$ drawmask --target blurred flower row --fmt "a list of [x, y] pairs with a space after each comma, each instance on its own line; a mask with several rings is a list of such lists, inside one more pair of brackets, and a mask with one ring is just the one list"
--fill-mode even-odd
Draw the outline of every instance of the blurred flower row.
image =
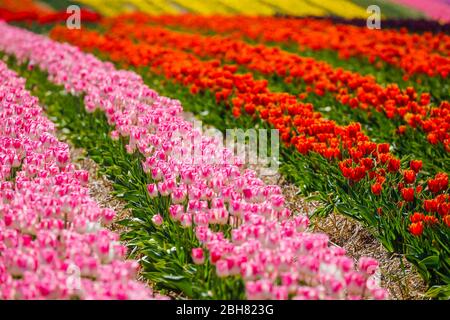
[[444, 33], [433, 34], [429, 33], [419, 34], [411, 34], [403, 31], [393, 30], [371, 30], [366, 27], [336, 24], [329, 20], [279, 18], [273, 17], [200, 17], [192, 15], [168, 16], [146, 16], [139, 13], [134, 14], [142, 21], [151, 21], [163, 25], [177, 26], [197, 30], [207, 30], [219, 33], [228, 33], [236, 37], [285, 44], [293, 43], [298, 45], [300, 50], [307, 48], [313, 50], [321, 50], [328, 49], [336, 51], [343, 58], [348, 58], [354, 56], [366, 57], [373, 64], [381, 61], [400, 68], [405, 72], [406, 76], [423, 73], [429, 76], [439, 76], [446, 79], [450, 73], [450, 60], [448, 56], [450, 48], [450, 36]]

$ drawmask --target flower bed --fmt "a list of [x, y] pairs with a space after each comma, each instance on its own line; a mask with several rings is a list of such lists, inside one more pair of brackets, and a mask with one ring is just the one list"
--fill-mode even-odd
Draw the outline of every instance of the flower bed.
[[[217, 141], [203, 136], [178, 116], [182, 109], [178, 101], [159, 96], [143, 84], [142, 79], [134, 73], [123, 71], [116, 71], [110, 63], [104, 63], [66, 44], [59, 44], [48, 39], [1, 23], [0, 28], [3, 34], [0, 44], [1, 50], [16, 57], [21, 62], [28, 60], [34, 65], [48, 72], [51, 80], [58, 84], [63, 84], [67, 91], [85, 95], [84, 102], [87, 110], [92, 112], [99, 108], [105, 113], [109, 122], [115, 129], [111, 134], [113, 138], [125, 139], [127, 151], [145, 156], [142, 164], [150, 182], [147, 189], [148, 196], [167, 203], [167, 209], [152, 218], [154, 225], [169, 228], [184, 236], [195, 235], [192, 244], [201, 243], [199, 247], [184, 248], [186, 254], [192, 254], [192, 262], [205, 265], [208, 272], [215, 269], [218, 277], [237, 277], [244, 280], [247, 298], [298, 298], [305, 299], [332, 298], [386, 298], [386, 292], [374, 285], [368, 278], [375, 270], [376, 260], [361, 258], [359, 272], [353, 268], [353, 263], [340, 248], [328, 246], [328, 236], [306, 232], [308, 217], [291, 214], [285, 207], [280, 187], [264, 185], [251, 170], [242, 170], [240, 160], [231, 158], [228, 150], [218, 148]], [[192, 150], [183, 148], [173, 135], [178, 131], [186, 137], [196, 138], [203, 154], [210, 158], [212, 153], [220, 159], [233, 159], [216, 166], [200, 161], [201, 168], [171, 155], [177, 150], [189, 154]], [[54, 54], [48, 55], [50, 49]]]
[[370, 30], [365, 27], [361, 27], [341, 25], [336, 25], [329, 21], [309, 19], [284, 19], [269, 17], [199, 17], [191, 15], [146, 17], [141, 14], [135, 14], [142, 20], [153, 21], [161, 25], [181, 26], [195, 30], [209, 30], [220, 33], [231, 33], [235, 37], [281, 43], [296, 43], [300, 49], [304, 47], [316, 50], [331, 49], [337, 51], [342, 58], [356, 56], [365, 57], [372, 63], [382, 61], [402, 69], [407, 76], [418, 74], [447, 78], [450, 72], [449, 47], [450, 37], [443, 33], [433, 35], [428, 33], [421, 35], [392, 30]]
[[79, 170], [70, 162], [68, 145], [62, 143], [54, 136], [55, 130], [54, 124], [45, 118], [36, 98], [25, 90], [25, 81], [7, 68], [4, 63], [0, 62], [0, 210], [0, 299], [148, 299], [152, 297], [151, 290], [135, 280], [138, 269], [137, 261], [124, 261], [127, 249], [120, 244], [118, 235], [107, 230], [101, 225], [110, 225], [116, 213], [109, 209], [102, 209], [91, 199], [87, 187], [88, 175], [86, 171]]
[[[211, 37], [194, 34], [180, 33], [157, 27], [146, 26], [139, 23], [124, 23], [122, 18], [118, 18], [111, 21], [113, 26], [107, 32], [113, 42], [117, 42], [116, 37], [131, 39], [135, 38], [149, 44], [155, 44], [190, 52], [202, 57], [216, 58], [235, 63], [266, 75], [276, 75], [283, 78], [287, 83], [303, 81], [306, 85], [306, 91], [301, 93], [299, 97], [305, 97], [309, 91], [321, 97], [328, 92], [332, 93], [337, 101], [352, 108], [359, 108], [368, 112], [378, 111], [390, 119], [397, 118], [398, 125], [404, 123], [413, 128], [419, 127], [426, 133], [428, 141], [433, 144], [443, 143], [448, 152], [450, 148], [450, 122], [447, 101], [442, 102], [439, 107], [431, 107], [430, 102], [430, 93], [418, 94], [414, 88], [410, 87], [403, 91], [394, 83], [384, 87], [377, 83], [374, 78], [363, 76], [357, 73], [333, 68], [326, 63], [261, 45], [250, 45], [230, 37]], [[406, 130], [400, 126], [400, 131]]]
[[[72, 15], [66, 11], [56, 12], [43, 12], [32, 10], [11, 11], [7, 9], [0, 8], [0, 19], [9, 22], [28, 22], [26, 23], [34, 22], [38, 23], [42, 25], [47, 24], [51, 24], [61, 22], [65, 22]], [[98, 22], [101, 20], [101, 16], [94, 12], [84, 9], [80, 9], [80, 17], [84, 23], [89, 22]]]
[[[230, 67], [221, 68], [218, 62], [197, 60], [193, 55], [156, 45], [134, 44], [128, 40], [113, 42], [95, 32], [85, 31], [70, 32], [59, 29], [54, 35], [59, 39], [69, 41], [83, 48], [109, 54], [111, 59], [139, 66], [150, 65], [152, 72], [159, 73], [184, 85], [189, 85], [193, 94], [199, 89], [214, 92], [219, 103], [227, 99], [233, 92], [237, 92], [233, 102], [240, 98], [241, 102], [234, 115], [249, 119], [248, 114], [252, 115], [251, 121], [258, 123], [262, 120], [280, 130], [284, 141], [295, 146], [299, 153], [287, 149], [284, 153], [285, 168], [284, 173], [307, 191], [318, 192], [317, 198], [326, 204], [324, 212], [335, 210], [356, 218], [377, 230], [376, 234], [388, 250], [406, 253], [409, 259], [416, 264], [424, 277], [432, 284], [444, 284], [448, 282], [445, 275], [449, 267], [446, 259], [448, 252], [446, 245], [449, 235], [448, 222], [448, 177], [446, 173], [433, 175], [421, 170], [423, 163], [405, 158], [401, 161], [390, 153], [389, 144], [371, 142], [369, 138], [361, 132], [361, 127], [357, 124], [342, 126], [324, 119], [308, 105], [296, 103], [295, 98], [285, 93], [275, 94], [268, 91], [265, 81], [255, 80], [250, 75], [239, 75]], [[427, 218], [427, 223], [412, 218], [415, 212], [426, 212], [435, 218]], [[292, 138], [289, 128], [293, 123], [297, 130]], [[434, 202], [437, 207], [424, 207], [428, 201]], [[241, 115], [241, 107], [246, 111]]]

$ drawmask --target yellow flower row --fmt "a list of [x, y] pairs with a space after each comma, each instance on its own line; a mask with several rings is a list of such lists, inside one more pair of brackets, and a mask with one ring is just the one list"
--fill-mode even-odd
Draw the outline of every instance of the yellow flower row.
[[107, 16], [112, 16], [120, 13], [134, 11], [140, 11], [151, 14], [171, 14], [188, 12], [208, 15], [213, 14], [236, 14], [259, 15], [272, 15], [276, 13], [281, 13], [302, 16], [310, 15], [321, 16], [332, 14], [348, 18], [359, 17], [364, 18], [368, 16], [365, 9], [355, 4], [348, 0], [341, 0], [337, 1], [333, 0], [111, 0], [107, 1], [99, 0], [76, 0], [79, 2], [87, 5]]
[[195, 13], [208, 15], [215, 14], [231, 14], [230, 10], [219, 1], [213, 0], [203, 1], [205, 0], [172, 0], [171, 2], [179, 6], [182, 12], [186, 11], [187, 12], [191, 12]]
[[307, 0], [311, 3], [324, 8], [331, 13], [345, 18], [357, 18], [355, 17], [365, 18], [369, 15], [366, 11], [366, 8], [363, 8], [355, 4], [350, 1], [342, 0], [337, 1], [335, 0]]
[[255, 15], [274, 15], [276, 12], [275, 8], [269, 4], [268, 4], [261, 0], [257, 1], [253, 0], [218, 0], [218, 1], [232, 9], [236, 13]]
[[304, 1], [282, 0], [260, 0], [260, 1], [268, 4], [277, 9], [275, 11], [281, 12], [287, 14], [299, 16], [321, 16], [326, 15], [327, 11], [318, 6], [313, 5], [310, 1]]

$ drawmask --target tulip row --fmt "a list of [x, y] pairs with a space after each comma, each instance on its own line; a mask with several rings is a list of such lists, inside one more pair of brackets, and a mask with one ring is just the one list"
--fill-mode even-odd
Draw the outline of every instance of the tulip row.
[[376, 64], [381, 61], [402, 69], [407, 77], [417, 74], [447, 78], [450, 72], [450, 58], [448, 58], [450, 47], [450, 36], [443, 33], [433, 35], [429, 33], [421, 34], [409, 34], [401, 31], [391, 30], [371, 30], [366, 27], [334, 24], [330, 21], [310, 19], [287, 19], [268, 17], [198, 17], [191, 15], [146, 17], [141, 14], [136, 14], [142, 19], [155, 22], [161, 25], [179, 26], [196, 30], [207, 30], [219, 33], [230, 33], [236, 38], [247, 38], [266, 42], [285, 43], [294, 43], [298, 45], [299, 49], [308, 48], [315, 50], [331, 49], [337, 51], [342, 58], [348, 58], [354, 56], [367, 58], [370, 63]]
[[[159, 96], [142, 83], [142, 79], [132, 72], [116, 71], [110, 63], [102, 63], [91, 55], [82, 54], [78, 49], [20, 29], [1, 24], [0, 29], [3, 35], [0, 44], [1, 50], [16, 57], [20, 61], [30, 60], [36, 66], [48, 72], [50, 80], [65, 87], [67, 91], [84, 95], [84, 104], [88, 112], [103, 111], [109, 124], [116, 128], [111, 133], [111, 138], [126, 141], [125, 149], [143, 163], [137, 163], [148, 183], [143, 196], [164, 205], [161, 211], [150, 216], [156, 234], [160, 234], [162, 240], [190, 238], [192, 243], [177, 247], [180, 251], [192, 250], [192, 262], [199, 264], [206, 274], [215, 269], [217, 276], [221, 278], [231, 277], [243, 281], [247, 298], [285, 298], [294, 297], [304, 299], [331, 298], [386, 298], [386, 292], [374, 285], [368, 277], [375, 271], [377, 263], [374, 259], [365, 258], [360, 261], [360, 271], [353, 270], [353, 262], [340, 248], [329, 247], [327, 235], [306, 232], [308, 217], [300, 215], [292, 215], [284, 205], [284, 200], [279, 187], [266, 185], [250, 170], [243, 170], [241, 160], [230, 155], [230, 151], [219, 148], [216, 140], [204, 136], [178, 115], [183, 110], [178, 101]], [[192, 164], [174, 155], [177, 153], [190, 154], [192, 147], [184, 147], [176, 136], [176, 132], [193, 139], [206, 159], [196, 159], [202, 165]], [[145, 255], [144, 262], [154, 258], [157, 262], [162, 256]], [[220, 164], [209, 164], [212, 155], [216, 156]], [[157, 240], [144, 242], [142, 254], [146, 253], [145, 246]], [[212, 287], [213, 296], [220, 288]], [[203, 292], [203, 297], [208, 297], [212, 293]], [[233, 280], [232, 284], [236, 287], [240, 283]], [[51, 57], [47, 54], [49, 49], [54, 53]]]
[[176, 0], [172, 1], [162, 0], [154, 0], [150, 1], [138, 0], [117, 0], [110, 4], [106, 4], [102, 1], [96, 0], [80, 0], [79, 2], [83, 3], [95, 8], [106, 15], [116, 15], [122, 13], [132, 6], [142, 12], [155, 15], [160, 14], [171, 14], [183, 12], [189, 12], [208, 15], [215, 14], [236, 14], [267, 15], [272, 15], [278, 12], [289, 14], [308, 16], [314, 15], [319, 16], [330, 15], [336, 15], [346, 17], [358, 17], [365, 18], [367, 15], [365, 8], [357, 5], [348, 0], [342, 0], [337, 4], [331, 0], [324, 1], [312, 0], [307, 1], [301, 0], [263, 0], [211, 0], [207, 2], [199, 0]]
[[[287, 94], [275, 94], [270, 92], [265, 81], [254, 80], [250, 75], [235, 74], [236, 67], [227, 66], [220, 68], [217, 61], [201, 62], [192, 55], [156, 45], [137, 45], [131, 41], [111, 41], [95, 32], [85, 31], [72, 32], [55, 28], [52, 33], [55, 38], [73, 43], [84, 49], [104, 53], [112, 59], [137, 67], [149, 66], [153, 74], [160, 74], [190, 88], [190, 92], [168, 81], [161, 89], [173, 87], [172, 95], [187, 92], [182, 98], [188, 101], [193, 93], [198, 93], [197, 105], [210, 106], [211, 119], [226, 118], [231, 115], [222, 111], [231, 100], [241, 99], [243, 104], [233, 110], [235, 118], [228, 123], [241, 125], [250, 118], [250, 123], [268, 123], [279, 129], [284, 140], [297, 148], [298, 153], [286, 147], [283, 154], [284, 165], [283, 172], [308, 191], [320, 192], [319, 200], [327, 204], [323, 212], [329, 212], [336, 209], [360, 220], [371, 226], [377, 226], [379, 238], [389, 250], [407, 253], [409, 259], [419, 266], [426, 279], [432, 283], [448, 283], [448, 279], [440, 275], [448, 273], [447, 255], [448, 230], [448, 176], [443, 173], [429, 179], [421, 171], [422, 161], [411, 161], [410, 168], [401, 169], [401, 161], [389, 153], [389, 145], [372, 143], [362, 132], [360, 125], [354, 124], [344, 127], [324, 119], [308, 105], [299, 104]], [[409, 218], [415, 212], [425, 212], [424, 203], [427, 199], [436, 204], [436, 210], [426, 211], [440, 221], [436, 224], [422, 224], [423, 228], [417, 228]], [[292, 122], [298, 130], [293, 138], [284, 125]], [[207, 92], [213, 92], [218, 104], [212, 105]], [[434, 255], [433, 243], [439, 243], [439, 255]], [[206, 111], [193, 107], [191, 111]], [[212, 123], [220, 128], [220, 122]], [[147, 82], [154, 83], [154, 77]], [[323, 157], [316, 157], [318, 152]]]
[[44, 14], [52, 12], [52, 9], [51, 9], [44, 5], [33, 0], [23, 0], [19, 2], [14, 0], [2, 0], [1, 3], [1, 7], [11, 12], [16, 12], [25, 11], [27, 10], [34, 11], [40, 14]]
[[[0, 19], [9, 22], [36, 22], [40, 24], [49, 24], [68, 21], [67, 20], [70, 14], [65, 11], [49, 13], [47, 12], [41, 12], [33, 10], [13, 11], [6, 9], [0, 8]], [[89, 22], [99, 22], [102, 17], [98, 14], [85, 9], [80, 9], [80, 17], [84, 23]]]
[[[422, 18], [418, 19], [408, 18], [407, 19], [403, 18], [395, 17], [397, 18], [383, 19], [382, 22], [382, 28], [397, 29], [406, 30], [409, 32], [422, 33], [426, 32], [437, 33], [449, 33], [450, 29], [450, 23], [441, 23], [437, 21]], [[367, 19], [356, 18], [352, 19], [347, 19], [340, 17], [314, 17], [315, 20], [326, 20], [330, 21], [334, 24], [355, 25], [353, 26], [363, 27], [367, 27]], [[284, 15], [277, 15], [278, 17], [294, 19], [304, 19], [304, 17], [300, 17]]]
[[[314, 151], [329, 159], [338, 159], [343, 156], [339, 148], [341, 138], [345, 151], [349, 150], [368, 139], [362, 132], [358, 124], [349, 125], [348, 127], [338, 126], [334, 122], [326, 120], [309, 105], [297, 101], [296, 97], [285, 93], [274, 93], [267, 89], [267, 80], [256, 80], [249, 74], [242, 75], [236, 73], [237, 67], [232, 65], [220, 66], [220, 61], [201, 61], [191, 54], [157, 45], [134, 44], [132, 40], [111, 38], [107, 35], [103, 36], [95, 31], [73, 31], [57, 27], [52, 30], [51, 36], [56, 39], [72, 43], [83, 49], [107, 53], [113, 61], [123, 61], [134, 66], [152, 66], [152, 71], [161, 73], [165, 76], [190, 87], [190, 91], [194, 94], [208, 90], [214, 92], [217, 103], [231, 101], [232, 112], [235, 117], [239, 117], [243, 112], [253, 115], [257, 115], [268, 122], [280, 131], [282, 140], [287, 144], [293, 145], [303, 154]], [[375, 143], [369, 152], [356, 148], [353, 152], [360, 152], [361, 156], [355, 157], [356, 160], [378, 148]]]
[[[432, 94], [432, 100], [435, 104], [440, 101], [449, 99], [448, 88], [449, 79], [440, 77], [430, 77], [424, 74], [416, 74], [412, 76], [406, 76], [402, 70], [380, 60], [374, 63], [370, 63], [366, 58], [359, 56], [353, 56], [342, 58], [336, 50], [330, 49], [325, 49], [317, 50], [304, 46], [300, 48], [296, 43], [290, 42], [268, 41], [262, 41], [259, 39], [251, 39], [247, 37], [238, 35], [234, 40], [243, 40], [248, 43], [256, 45], [261, 44], [270, 47], [276, 47], [303, 57], [310, 57], [317, 61], [323, 61], [334, 67], [357, 73], [361, 75], [376, 79], [376, 82], [384, 86], [392, 83], [397, 85], [404, 90], [408, 87], [414, 87], [418, 93], [427, 92]], [[155, 25], [183, 32], [200, 33], [206, 35], [218, 35], [223, 33], [216, 32], [206, 29], [198, 29], [174, 25], [161, 25], [157, 22], [153, 22]], [[232, 37], [234, 33], [224, 33], [223, 36], [228, 36]]]
[[[133, 24], [125, 24], [121, 18], [111, 20], [113, 25], [107, 34], [127, 39], [127, 38], [143, 40], [149, 44], [155, 44], [193, 52], [198, 56], [216, 58], [235, 63], [266, 75], [273, 74], [283, 78], [288, 82], [301, 80], [307, 85], [306, 90], [320, 97], [327, 92], [331, 93], [340, 103], [369, 112], [377, 111], [389, 118], [399, 118], [398, 124], [405, 123], [414, 128], [418, 127], [426, 132], [428, 141], [433, 144], [441, 142], [445, 145], [446, 150], [450, 152], [450, 114], [448, 110], [448, 102], [444, 101], [439, 107], [430, 107], [430, 94], [424, 93], [419, 96], [413, 88], [402, 90], [394, 85], [384, 87], [376, 83], [374, 79], [362, 76], [357, 73], [334, 69], [328, 64], [272, 48], [261, 46], [253, 46], [229, 37], [210, 37], [194, 34], [186, 34], [159, 28]], [[405, 128], [401, 126], [398, 132], [404, 132]], [[297, 85], [292, 91], [298, 90]]]
[[[348, 130], [344, 127], [339, 127], [333, 122], [322, 118], [320, 114], [314, 111], [312, 104], [297, 102], [296, 96], [285, 93], [273, 93], [267, 87], [267, 81], [254, 79], [251, 75], [241, 75], [236, 73], [236, 66], [230, 65], [219, 66], [218, 61], [201, 61], [194, 56], [184, 52], [158, 45], [151, 45], [136, 43], [128, 39], [119, 39], [102, 36], [95, 32], [83, 31], [72, 32], [62, 28], [55, 28], [52, 32], [52, 36], [58, 39], [67, 40], [76, 44], [82, 48], [93, 49], [98, 49], [103, 52], [108, 52], [113, 60], [128, 62], [135, 66], [141, 66], [152, 65], [152, 70], [158, 72], [183, 84], [190, 87], [191, 93], [195, 94], [207, 90], [214, 92], [218, 102], [224, 101], [232, 107], [233, 116], [239, 117], [242, 112], [257, 116], [267, 121], [281, 132], [281, 136], [285, 143], [293, 145], [303, 154], [313, 151], [317, 152], [328, 159], [337, 159], [343, 157], [339, 148], [342, 139], [344, 150], [353, 152], [349, 155], [355, 158], [353, 149], [358, 143], [368, 139], [361, 131], [360, 126], [353, 126], [360, 136], [354, 141], [352, 135], [346, 136], [339, 132]], [[443, 102], [441, 114], [448, 113], [449, 105]], [[446, 123], [445, 117], [441, 118], [437, 116], [436, 123]], [[160, 31], [156, 29], [155, 38], [160, 34], [166, 35], [166, 31]], [[370, 152], [359, 150], [361, 158]], [[161, 38], [171, 42], [171, 38], [167, 36]], [[133, 32], [125, 27], [125, 31]], [[444, 160], [440, 165], [445, 164]]]
[[148, 299], [152, 297], [151, 290], [135, 280], [139, 264], [135, 261], [124, 261], [127, 249], [120, 244], [118, 235], [100, 226], [111, 224], [116, 213], [110, 209], [102, 209], [91, 199], [87, 188], [88, 172], [78, 169], [70, 162], [68, 145], [59, 142], [55, 136], [55, 125], [45, 118], [36, 98], [25, 90], [25, 80], [9, 70], [4, 63], [0, 62], [0, 256], [0, 300], [7, 299]]

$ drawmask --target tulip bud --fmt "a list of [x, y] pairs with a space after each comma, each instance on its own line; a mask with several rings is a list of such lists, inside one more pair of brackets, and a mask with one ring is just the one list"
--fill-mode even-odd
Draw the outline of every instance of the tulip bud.
[[163, 219], [161, 215], [159, 214], [157, 214], [153, 216], [151, 220], [152, 220], [153, 223], [157, 226], [161, 226], [163, 223]]
[[154, 184], [150, 184], [147, 186], [147, 190], [148, 192], [150, 197], [153, 198], [157, 197], [158, 195], [158, 190], [156, 185]]

